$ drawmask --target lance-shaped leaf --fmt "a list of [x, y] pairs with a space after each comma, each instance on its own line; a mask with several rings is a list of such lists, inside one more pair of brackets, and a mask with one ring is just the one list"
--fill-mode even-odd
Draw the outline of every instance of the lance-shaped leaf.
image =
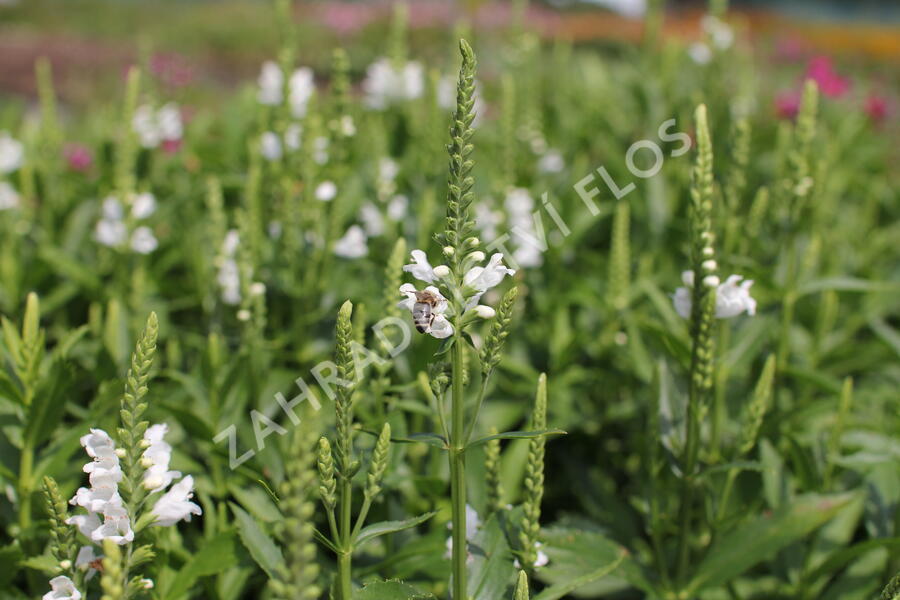
[[380, 536], [405, 530], [416, 526], [426, 521], [435, 515], [437, 512], [429, 512], [416, 517], [400, 521], [385, 521], [368, 525], [361, 530], [355, 541], [356, 548], [361, 546], [365, 543]]
[[280, 550], [269, 535], [260, 528], [255, 519], [234, 503], [229, 503], [235, 515], [237, 528], [240, 538], [252, 557], [266, 573], [270, 577], [274, 577], [278, 567], [284, 560]]
[[544, 429], [532, 431], [514, 431], [504, 432], [480, 438], [469, 443], [467, 447], [475, 447], [496, 439], [529, 439], [543, 436], [558, 435], [567, 435], [566, 431], [559, 429]]

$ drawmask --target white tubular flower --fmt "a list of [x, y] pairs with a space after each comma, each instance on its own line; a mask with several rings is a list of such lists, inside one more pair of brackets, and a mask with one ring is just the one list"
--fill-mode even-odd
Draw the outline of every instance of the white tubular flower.
[[[428, 293], [432, 301], [431, 306], [431, 318], [430, 323], [425, 323], [422, 332], [429, 334], [438, 339], [444, 339], [454, 334], [454, 328], [446, 317], [449, 305], [447, 300], [435, 286], [428, 286], [422, 291]], [[399, 307], [407, 309], [412, 313], [419, 302], [419, 293], [413, 285], [408, 282], [400, 286], [399, 291], [407, 298], [398, 303]]]
[[279, 160], [282, 156], [282, 147], [280, 138], [275, 132], [267, 131], [262, 134], [260, 141], [260, 151], [262, 155], [266, 160], [273, 161]]
[[301, 118], [305, 116], [307, 111], [307, 106], [315, 91], [314, 76], [313, 71], [307, 67], [302, 67], [294, 71], [289, 80], [289, 103], [291, 107], [292, 115], [296, 118]]
[[134, 535], [126, 509], [119, 504], [107, 503], [102, 513], [104, 520], [100, 526], [91, 533], [90, 537], [92, 541], [99, 543], [106, 539], [108, 539], [121, 546], [134, 540]]
[[[466, 538], [468, 542], [472, 542], [480, 529], [482, 524], [480, 518], [474, 508], [467, 504], [466, 505]], [[445, 558], [450, 558], [452, 554], [453, 542], [453, 538], [449, 537], [446, 543], [447, 551]], [[448, 523], [447, 528], [452, 531], [452, 523]], [[470, 556], [466, 561], [470, 560]]]
[[316, 188], [314, 194], [317, 200], [324, 202], [329, 202], [335, 198], [337, 193], [337, 187], [335, 183], [331, 181], [322, 181]]
[[58, 576], [50, 580], [51, 591], [42, 596], [42, 600], [80, 600], [83, 596], [76, 588], [71, 579], [66, 576]]
[[123, 220], [124, 216], [124, 212], [121, 204], [115, 196], [107, 196], [103, 201], [101, 207], [101, 214], [103, 219], [113, 221]]
[[91, 428], [89, 434], [85, 435], [80, 438], [80, 444], [84, 447], [87, 454], [92, 458], [104, 459], [107, 458], [113, 458], [117, 459], [115, 452], [115, 445], [111, 437], [103, 429]]
[[182, 520], [191, 521], [191, 515], [202, 515], [201, 506], [189, 501], [193, 494], [193, 478], [189, 474], [170, 488], [155, 504], [151, 512], [157, 517], [153, 525], [164, 526], [170, 526]]
[[433, 283], [437, 278], [431, 265], [430, 264], [424, 251], [417, 249], [411, 251], [411, 256], [413, 263], [404, 266], [402, 271], [411, 273], [414, 278], [427, 283]]
[[407, 215], [409, 201], [406, 195], [398, 194], [392, 197], [387, 206], [387, 217], [393, 221], [402, 221]]
[[167, 424], [157, 424], [148, 428], [143, 437], [144, 441], [148, 443], [146, 450], [142, 454], [142, 460], [148, 464], [143, 477], [143, 486], [152, 492], [160, 491], [166, 487], [175, 479], [181, 476], [181, 472], [169, 470], [172, 448], [163, 438], [168, 431]]
[[151, 254], [158, 246], [158, 242], [150, 228], [145, 226], [141, 226], [136, 229], [132, 235], [130, 243], [132, 250], [140, 254]]
[[557, 149], [548, 149], [538, 161], [538, 168], [539, 172], [547, 174], [561, 172], [565, 167], [565, 163], [562, 155]]
[[122, 500], [117, 491], [117, 481], [108, 475], [95, 478], [92, 474], [92, 487], [88, 488], [82, 487], [77, 490], [75, 495], [69, 503], [83, 507], [91, 513], [101, 513], [109, 506], [122, 505]]
[[705, 65], [711, 62], [712, 58], [712, 52], [710, 48], [706, 43], [700, 42], [696, 42], [689, 45], [687, 52], [692, 61], [696, 63], [696, 64]]
[[66, 524], [75, 526], [83, 535], [89, 539], [92, 539], [92, 533], [101, 527], [101, 523], [97, 513], [90, 513], [85, 515], [75, 515], [68, 518], [65, 522]]
[[[737, 316], [746, 311], [747, 315], [756, 315], [756, 301], [749, 295], [750, 288], [753, 284], [753, 280], [745, 280], [739, 275], [732, 275], [723, 283], [719, 283], [718, 278], [713, 277], [708, 283], [716, 288], [716, 301], [715, 318], [729, 318]], [[689, 270], [682, 273], [682, 280], [685, 285], [676, 289], [673, 299], [673, 303], [676, 311], [682, 318], [690, 318], [692, 305], [691, 292], [694, 282], [694, 272]]]
[[338, 256], [350, 259], [355, 259], [363, 257], [368, 254], [367, 236], [365, 231], [358, 225], [352, 225], [342, 237], [335, 241], [333, 248], [333, 252]]
[[132, 204], [131, 211], [132, 216], [137, 219], [144, 219], [153, 215], [156, 210], [156, 200], [153, 194], [149, 192], [145, 192], [136, 195]]
[[20, 202], [19, 194], [16, 191], [8, 182], [0, 181], [0, 211], [12, 209], [18, 207]]
[[120, 246], [125, 240], [128, 234], [126, 224], [121, 221], [112, 221], [103, 219], [97, 223], [95, 231], [95, 237], [96, 241], [103, 245], [110, 247]]
[[161, 139], [165, 141], [176, 141], [181, 139], [183, 135], [183, 126], [181, 116], [181, 112], [177, 104], [173, 102], [169, 102], [161, 107], [156, 114], [157, 124]]
[[284, 141], [285, 145], [289, 150], [296, 151], [301, 147], [303, 129], [301, 124], [293, 123], [286, 128], [284, 134]]
[[515, 275], [515, 270], [507, 268], [501, 262], [504, 256], [500, 253], [496, 253], [491, 256], [489, 263], [484, 267], [478, 266], [471, 269], [464, 275], [464, 284], [476, 290], [481, 293], [483, 293], [499, 284], [506, 275]]
[[366, 97], [365, 102], [370, 108], [382, 110], [395, 103], [420, 98], [424, 90], [424, 72], [421, 64], [413, 61], [408, 62], [398, 70], [388, 58], [381, 58], [368, 67], [366, 77], [362, 86]]
[[262, 66], [258, 81], [259, 88], [257, 98], [260, 103], [266, 105], [277, 105], [281, 103], [282, 97], [282, 91], [284, 78], [283, 73], [279, 65], [273, 61], [265, 61]]
[[222, 246], [222, 253], [226, 256], [233, 256], [237, 250], [240, 239], [239, 232], [235, 229], [229, 229], [226, 233]]
[[359, 217], [363, 224], [363, 227], [367, 235], [375, 237], [382, 235], [384, 232], [384, 220], [380, 211], [372, 202], [367, 202], [360, 208]]
[[734, 38], [734, 34], [730, 26], [715, 16], [707, 15], [702, 18], [701, 25], [704, 31], [708, 35], [715, 46], [720, 49], [727, 49], [732, 45]]
[[[75, 562], [75, 567], [82, 571], [86, 571], [85, 581], [89, 581], [96, 573], [96, 569], [92, 568], [91, 564], [98, 560], [103, 558], [104, 555], [96, 554], [94, 546], [82, 546], [79, 550]], [[99, 528], [99, 520], [97, 525]]]
[[13, 138], [5, 131], [0, 132], [0, 174], [8, 174], [18, 169], [22, 165], [24, 154], [24, 148], [22, 143]]

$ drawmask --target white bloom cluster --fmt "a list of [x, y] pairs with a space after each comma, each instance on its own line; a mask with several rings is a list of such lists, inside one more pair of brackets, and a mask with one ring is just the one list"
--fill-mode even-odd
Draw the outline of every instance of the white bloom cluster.
[[90, 488], [80, 487], [69, 503], [86, 508], [87, 514], [71, 516], [66, 522], [77, 527], [91, 542], [99, 543], [107, 538], [120, 545], [133, 541], [134, 535], [128, 515], [118, 491], [118, 483], [123, 476], [114, 442], [106, 432], [100, 429], [91, 429], [90, 433], [80, 438], [80, 442], [92, 460], [84, 466], [83, 470], [89, 474]]
[[183, 133], [183, 127], [180, 109], [176, 103], [170, 102], [157, 109], [145, 104], [138, 107], [135, 111], [132, 123], [134, 130], [138, 135], [141, 146], [145, 148], [154, 148], [163, 143], [174, 143], [181, 140]]
[[0, 211], [12, 209], [18, 207], [20, 202], [20, 198], [16, 190], [8, 183], [4, 181], [0, 181]]
[[135, 222], [147, 219], [156, 212], [156, 200], [152, 193], [144, 192], [130, 197], [130, 218], [126, 220], [125, 209], [116, 196], [109, 196], [103, 201], [101, 209], [101, 217], [95, 228], [95, 239], [103, 245], [110, 247], [121, 247], [127, 240], [131, 250], [140, 254], [148, 254], [154, 251], [158, 246], [158, 242], [150, 228], [141, 224], [129, 233], [129, 229]]
[[222, 244], [220, 254], [216, 260], [218, 268], [217, 282], [221, 289], [222, 300], [225, 304], [232, 305], [240, 304], [242, 298], [241, 291], [240, 269], [235, 258], [240, 241], [238, 230], [231, 229], [226, 234]]
[[[756, 315], [756, 301], [749, 292], [754, 280], [745, 280], [739, 275], [730, 275], [723, 284], [716, 275], [711, 275], [704, 278], [703, 283], [710, 287], [715, 288], [716, 297], [715, 318], [729, 318], [737, 316], [746, 311], [747, 315]], [[682, 280], [685, 285], [676, 289], [673, 299], [673, 303], [677, 313], [685, 319], [690, 318], [692, 306], [691, 291], [694, 284], [694, 273], [691, 269], [682, 273]]]
[[284, 154], [285, 148], [289, 151], [297, 151], [301, 146], [303, 129], [301, 124], [293, 123], [284, 130], [283, 137], [279, 137], [277, 133], [273, 131], [267, 131], [262, 134], [260, 138], [260, 153], [267, 161], [276, 161], [281, 159]]
[[413, 100], [421, 97], [424, 91], [424, 71], [421, 63], [410, 61], [397, 68], [389, 58], [380, 58], [368, 67], [366, 77], [362, 85], [365, 96], [366, 105], [373, 109], [382, 110], [392, 105], [405, 101]]
[[[466, 539], [470, 544], [474, 539], [482, 525], [481, 519], [474, 508], [467, 504], [465, 505], [466, 530]], [[452, 556], [453, 540], [452, 536], [446, 540], [446, 549], [445, 558], [449, 560]], [[448, 523], [447, 528], [452, 531], [452, 523]], [[471, 562], [472, 558], [470, 554], [467, 558], [467, 562]]]
[[705, 15], [701, 21], [701, 27], [707, 41], [696, 42], [690, 45], [688, 49], [688, 54], [693, 61], [698, 64], [707, 64], [712, 60], [713, 54], [713, 49], [726, 50], [733, 44], [734, 36], [733, 31], [729, 25], [713, 15]]
[[317, 200], [324, 202], [329, 202], [335, 198], [338, 190], [336, 185], [333, 181], [327, 180], [318, 184], [314, 192], [314, 195]]
[[513, 253], [514, 262], [523, 267], [536, 267], [541, 265], [543, 261], [541, 248], [534, 243], [528, 243], [528, 239], [540, 239], [535, 229], [534, 210], [534, 200], [528, 190], [523, 188], [510, 188], [507, 192], [504, 204], [508, 218], [508, 225], [514, 232], [520, 234], [511, 236], [517, 242], [517, 246]]
[[69, 577], [63, 576], [57, 576], [50, 580], [51, 591], [42, 596], [42, 600], [80, 600], [83, 596], [76, 588], [74, 583]]
[[[69, 503], [85, 508], [87, 513], [70, 517], [66, 522], [77, 527], [91, 542], [99, 544], [107, 538], [120, 546], [135, 540], [130, 518], [118, 491], [118, 484], [123, 476], [114, 442], [106, 432], [100, 429], [93, 429], [79, 440], [92, 460], [83, 469], [89, 476], [90, 488], [80, 487]], [[142, 484], [151, 494], [162, 491], [181, 473], [168, 470], [172, 448], [163, 439], [168, 427], [163, 424], [149, 427], [143, 437], [142, 465], [146, 468]], [[189, 501], [192, 496], [193, 480], [191, 476], [185, 476], [154, 503], [151, 513], [156, 517], [153, 524], [160, 526], [170, 526], [181, 520], [190, 521], [192, 515], [199, 515], [203, 512], [198, 505]], [[80, 550], [76, 563], [79, 567], [89, 563], [96, 557], [92, 548]]]
[[5, 175], [17, 170], [21, 166], [24, 156], [24, 148], [21, 142], [11, 137], [8, 132], [2, 131], [0, 134], [0, 175]]
[[[306, 115], [308, 104], [315, 92], [314, 73], [309, 67], [302, 67], [295, 70], [289, 78], [287, 87], [288, 101], [292, 115], [296, 118], [301, 118]], [[257, 96], [258, 101], [265, 105], [276, 106], [282, 104], [284, 97], [284, 74], [281, 67], [273, 61], [266, 61], [263, 65], [258, 80], [259, 90]]]
[[549, 147], [539, 158], [537, 166], [540, 173], [547, 174], [561, 172], [565, 167], [565, 162], [560, 151]]
[[368, 254], [368, 237], [363, 228], [358, 225], [351, 225], [342, 237], [335, 241], [333, 248], [333, 252], [338, 256], [350, 259], [355, 259], [363, 257]]
[[[502, 264], [503, 255], [495, 252], [485, 266], [471, 266], [463, 277], [463, 286], [461, 291], [465, 300], [464, 311], [474, 309], [476, 315], [483, 318], [491, 318], [495, 313], [490, 307], [477, 305], [483, 294], [500, 283], [506, 275], [512, 275], [516, 272]], [[411, 283], [405, 283], [398, 290], [406, 298], [397, 304], [413, 313], [421, 293], [426, 293], [434, 300], [431, 309], [431, 321], [423, 331], [439, 339], [447, 338], [454, 333], [454, 329], [448, 318], [454, 316], [452, 307], [445, 297], [436, 286], [429, 285], [420, 293]], [[411, 252], [412, 263], [404, 266], [403, 270], [410, 273], [417, 279], [426, 283], [439, 282], [451, 273], [446, 265], [431, 266], [424, 251], [417, 249]], [[485, 258], [484, 252], [477, 251], [469, 255], [467, 262], [471, 264], [482, 262]]]

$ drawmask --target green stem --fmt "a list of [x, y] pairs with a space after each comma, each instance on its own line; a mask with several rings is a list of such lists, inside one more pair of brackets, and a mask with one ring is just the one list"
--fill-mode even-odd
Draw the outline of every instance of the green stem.
[[368, 495], [364, 497], [363, 504], [357, 518], [354, 528], [350, 537], [351, 541], [355, 540], [367, 517], [369, 511], [371, 507], [372, 500]]
[[453, 348], [452, 363], [452, 415], [451, 446], [449, 454], [451, 481], [452, 527], [452, 599], [457, 600], [467, 600], [466, 569], [467, 548], [466, 535], [466, 509], [465, 446], [464, 430], [465, 410], [463, 378], [464, 352], [464, 341], [458, 331]]
[[23, 447], [20, 459], [19, 474], [19, 499], [20, 503], [19, 514], [19, 523], [22, 530], [29, 528], [31, 524], [32, 496], [32, 473], [33, 469], [34, 453], [29, 443], [25, 443]]
[[687, 429], [683, 465], [684, 472], [682, 482], [680, 512], [680, 529], [677, 559], [677, 581], [683, 585], [689, 564], [689, 542], [692, 508], [695, 488], [693, 478], [698, 456], [700, 418], [699, 420], [699, 392], [693, 375], [698, 361], [696, 340], [693, 351], [691, 373], [691, 380], [686, 418]]
[[351, 515], [352, 485], [349, 478], [342, 477], [341, 482], [340, 505], [340, 516], [339, 529], [341, 537], [341, 550], [338, 556], [338, 600], [351, 600], [351, 594], [352, 590], [351, 583], [352, 554]]
[[738, 468], [731, 468], [728, 472], [725, 484], [724, 485], [719, 506], [716, 515], [715, 521], [717, 525], [724, 519], [729, 498], [738, 473]]

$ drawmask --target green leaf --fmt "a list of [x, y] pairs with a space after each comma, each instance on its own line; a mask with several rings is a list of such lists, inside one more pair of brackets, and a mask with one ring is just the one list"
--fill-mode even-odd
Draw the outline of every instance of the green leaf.
[[421, 591], [411, 585], [395, 580], [381, 581], [368, 584], [356, 591], [353, 595], [353, 600], [431, 600], [435, 598], [432, 594]]
[[797, 292], [800, 296], [829, 290], [840, 291], [865, 292], [877, 292], [881, 291], [886, 292], [900, 290], [900, 286], [897, 282], [879, 281], [872, 281], [863, 279], [848, 277], [833, 277], [806, 282], [798, 287]]
[[[431, 432], [426, 433], [414, 433], [404, 437], [391, 437], [391, 443], [398, 443], [407, 444], [416, 443], [423, 443], [438, 448], [445, 449], [448, 447], [445, 438], [439, 434]], [[380, 432], [364, 429], [363, 432], [377, 438]]]
[[685, 593], [691, 597], [701, 590], [722, 585], [726, 583], [760, 562], [772, 556], [779, 550], [805, 537], [828, 521], [853, 498], [852, 494], [825, 496], [813, 494], [798, 497], [772, 514], [763, 514], [727, 533], [711, 548], [699, 566]]
[[18, 404], [23, 404], [24, 400], [18, 387], [5, 371], [0, 370], [0, 397], [4, 397], [16, 402]]
[[46, 441], [59, 423], [65, 413], [65, 395], [71, 389], [72, 377], [68, 364], [63, 360], [59, 359], [53, 362], [49, 371], [41, 380], [38, 386], [28, 412], [27, 424], [25, 430], [25, 442], [32, 448], [36, 448]]
[[378, 537], [389, 533], [393, 533], [414, 527], [430, 519], [437, 513], [434, 511], [412, 518], [400, 521], [385, 521], [369, 525], [363, 528], [359, 533], [355, 541], [355, 546], [359, 547], [369, 541]]
[[269, 576], [273, 578], [279, 565], [283, 564], [283, 557], [280, 550], [271, 538], [264, 532], [250, 515], [234, 503], [229, 503], [237, 519], [236, 523], [239, 536], [252, 557]]
[[569, 581], [556, 584], [545, 589], [533, 599], [535, 600], [557, 600], [578, 589], [594, 581], [602, 578], [610, 574], [617, 569], [627, 556], [627, 552], [623, 549], [618, 558], [610, 563], [584, 575], [575, 578]]
[[640, 589], [649, 597], [656, 596], [656, 591], [644, 576], [626, 548], [606, 536], [601, 532], [557, 526], [544, 527], [540, 536], [544, 543], [542, 549], [549, 557], [549, 564], [536, 570], [536, 577], [550, 586], [546, 590], [562, 590], [575, 581], [579, 584], [566, 592], [580, 591], [580, 595], [597, 596], [606, 595], [634, 587]]
[[168, 589], [161, 597], [166, 600], [175, 600], [186, 595], [199, 578], [224, 572], [238, 563], [235, 535], [233, 531], [225, 531], [208, 541], [204, 541], [197, 552], [193, 554], [188, 561], [177, 574]]
[[566, 431], [558, 429], [542, 429], [544, 430], [524, 431], [514, 431], [499, 433], [481, 438], [469, 443], [467, 448], [475, 447], [496, 439], [528, 439], [552, 435], [567, 435]]
[[476, 534], [469, 544], [469, 551], [472, 555], [467, 586], [468, 595], [475, 600], [495, 600], [507, 596], [507, 589], [516, 577], [512, 554], [504, 532], [495, 516], [490, 518]]
[[23, 555], [18, 543], [14, 543], [6, 546], [0, 547], [0, 564], [4, 565], [4, 568], [0, 569], [0, 589], [6, 589], [9, 584], [20, 570], [19, 563]]

